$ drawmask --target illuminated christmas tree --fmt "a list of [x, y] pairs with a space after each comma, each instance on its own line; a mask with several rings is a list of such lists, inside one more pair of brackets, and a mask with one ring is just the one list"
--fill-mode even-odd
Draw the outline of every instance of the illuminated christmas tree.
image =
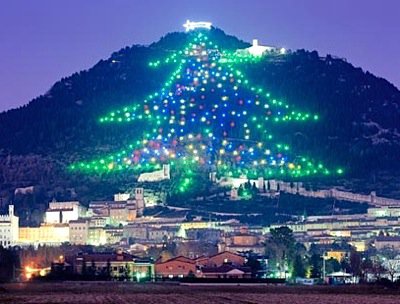
[[[290, 178], [314, 175], [327, 175], [331, 173], [322, 163], [314, 161], [305, 155], [300, 155], [291, 150], [289, 145], [279, 141], [271, 132], [271, 126], [278, 124], [301, 123], [318, 120], [318, 116], [297, 111], [287, 104], [274, 98], [262, 88], [253, 85], [239, 69], [240, 65], [256, 63], [263, 58], [242, 52], [223, 50], [208, 38], [206, 31], [194, 31], [190, 33], [191, 41], [183, 50], [174, 52], [169, 57], [149, 63], [149, 68], [156, 69], [165, 64], [176, 66], [175, 70], [159, 91], [149, 95], [142, 101], [112, 112], [100, 119], [101, 124], [116, 123], [127, 123], [140, 125], [144, 133], [124, 150], [92, 161], [73, 164], [71, 168], [75, 170], [97, 172], [124, 170], [132, 170], [137, 173], [160, 169], [163, 164], [169, 164], [185, 176], [180, 187], [182, 192], [193, 182], [190, 177], [196, 167], [216, 172], [221, 176], [237, 176], [275, 178]], [[342, 173], [340, 168], [336, 173]]]

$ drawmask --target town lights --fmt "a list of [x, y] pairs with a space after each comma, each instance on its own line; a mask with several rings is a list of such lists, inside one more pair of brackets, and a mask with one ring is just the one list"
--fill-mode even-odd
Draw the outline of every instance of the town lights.
[[50, 271], [50, 267], [39, 268], [35, 268], [30, 266], [25, 266], [24, 271], [25, 276], [26, 280], [30, 280], [34, 278], [35, 277], [41, 276], [42, 277], [47, 275]]

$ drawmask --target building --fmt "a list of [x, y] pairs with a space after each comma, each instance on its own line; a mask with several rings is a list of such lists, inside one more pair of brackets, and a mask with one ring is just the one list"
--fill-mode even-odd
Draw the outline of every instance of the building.
[[150, 172], [140, 174], [139, 179], [138, 177], [138, 182], [158, 182], [164, 180], [169, 180], [170, 178], [170, 165], [168, 164], [164, 164], [161, 170]]
[[87, 244], [96, 246], [103, 245], [107, 243], [107, 237], [106, 230], [103, 228], [105, 227], [95, 227], [89, 226]]
[[57, 246], [70, 241], [69, 232], [69, 224], [43, 224], [38, 227], [19, 227], [19, 244], [24, 245], [32, 245], [36, 246], [40, 245]]
[[[182, 256], [175, 257], [166, 261], [156, 261], [155, 268], [156, 277], [161, 278], [167, 278], [171, 279], [176, 278], [180, 278], [192, 276], [200, 277], [218, 277], [223, 269], [214, 269], [216, 268], [228, 265], [232, 267], [242, 267], [245, 263], [245, 258], [236, 254], [229, 252], [224, 252], [208, 257], [204, 256], [192, 259]], [[204, 268], [209, 270], [209, 275], [203, 276], [202, 272]]]
[[232, 279], [236, 279], [251, 278], [252, 275], [250, 267], [238, 267], [230, 265], [221, 265], [223, 266], [213, 267], [206, 267], [202, 268], [199, 276], [203, 278], [207, 278]]
[[222, 230], [209, 228], [204, 228], [206, 229], [187, 229], [186, 232], [186, 238], [191, 240], [204, 241], [212, 243], [217, 243], [220, 239], [222, 234]]
[[156, 242], [162, 242], [166, 240], [171, 240], [175, 239], [178, 235], [180, 229], [179, 227], [169, 226], [164, 226], [160, 227], [153, 227], [148, 229], [148, 240], [150, 240]]
[[77, 201], [63, 202], [58, 202], [54, 200], [49, 203], [49, 207], [45, 214], [45, 224], [59, 224], [68, 223], [72, 220], [76, 220], [79, 218], [86, 216], [86, 208]]
[[281, 54], [281, 55], [286, 53], [286, 50], [283, 48], [276, 48], [278, 47], [260, 45], [257, 39], [253, 39], [252, 44], [250, 47], [244, 49], [240, 49], [236, 51], [236, 52], [238, 56], [242, 56], [251, 55], [256, 57], [260, 57], [266, 54]]
[[129, 224], [123, 227], [123, 237], [127, 238], [128, 239], [132, 239], [136, 241], [139, 240], [148, 240], [148, 226], [141, 224]]
[[375, 247], [377, 250], [381, 250], [385, 248], [389, 248], [400, 252], [400, 237], [398, 236], [379, 236], [375, 239], [374, 243]]
[[73, 220], [69, 222], [69, 231], [70, 243], [74, 245], [84, 245], [88, 243], [89, 229], [89, 220], [85, 219], [80, 219], [78, 220]]
[[15, 216], [14, 211], [14, 206], [9, 204], [8, 209], [8, 214], [4, 215], [0, 215], [0, 246], [6, 247], [11, 246], [13, 246], [17, 244], [19, 239], [19, 217]]
[[202, 266], [207, 267], [217, 267], [228, 264], [230, 265], [239, 266], [243, 266], [245, 263], [246, 259], [242, 256], [228, 251], [224, 251], [209, 257], [202, 257], [197, 259], [198, 263]]
[[123, 194], [119, 193], [114, 195], [114, 201], [93, 201], [89, 203], [89, 207], [88, 214], [91, 217], [102, 217], [107, 218], [107, 224], [117, 226], [121, 224], [124, 225], [137, 219], [137, 217], [142, 216], [145, 204], [144, 203], [144, 188], [134, 188], [134, 197], [132, 200], [130, 194]]
[[106, 238], [106, 244], [119, 244], [123, 238], [123, 228], [121, 227], [106, 227], [105, 229], [104, 227]]
[[80, 254], [68, 259], [69, 263], [73, 264], [73, 271], [78, 274], [85, 274], [85, 272], [94, 272], [94, 275], [101, 275], [108, 272], [112, 279], [118, 280], [139, 281], [146, 281], [154, 279], [154, 263], [150, 260], [141, 259], [119, 250], [114, 253], [102, 253]]
[[368, 216], [380, 218], [378, 217], [400, 217], [400, 207], [396, 207], [384, 206], [385, 207], [380, 207], [368, 208], [367, 212], [368, 214]]
[[325, 259], [330, 260], [330, 259], [334, 259], [340, 262], [349, 258], [350, 256], [350, 252], [346, 250], [330, 250], [325, 252]]
[[176, 257], [163, 262], [155, 262], [155, 273], [157, 278], [166, 278], [170, 279], [177, 278], [181, 278], [191, 276], [195, 276], [197, 272], [197, 265], [196, 260], [181, 256]]
[[258, 235], [254, 233], [250, 233], [247, 228], [240, 228], [240, 231], [238, 232], [231, 233], [224, 237], [224, 239], [218, 244], [218, 248], [219, 252], [223, 252], [228, 251], [232, 253], [242, 253], [251, 251], [256, 254], [263, 254], [265, 250], [264, 246], [262, 243], [262, 238]]
[[261, 56], [268, 52], [272, 52], [274, 49], [274, 47], [260, 45], [257, 39], [253, 39], [252, 44], [252, 46], [246, 49], [248, 53], [249, 53], [254, 56]]
[[122, 201], [126, 201], [130, 199], [130, 194], [128, 193], [116, 193], [118, 194], [114, 194], [114, 200], [115, 202]]

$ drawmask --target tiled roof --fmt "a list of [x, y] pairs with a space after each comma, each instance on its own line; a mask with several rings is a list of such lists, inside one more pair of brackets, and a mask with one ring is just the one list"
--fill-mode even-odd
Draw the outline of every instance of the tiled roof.
[[99, 262], [101, 261], [104, 262], [111, 261], [109, 262], [116, 261], [124, 261], [126, 262], [135, 260], [135, 256], [125, 253], [120, 254], [114, 253], [94, 253], [92, 254], [88, 254], [78, 255], [74, 258], [82, 258], [87, 262], [92, 262], [90, 261]]
[[172, 258], [166, 261], [162, 262], [158, 262], [157, 264], [162, 264], [171, 262], [176, 261], [178, 261], [186, 263], [195, 264], [195, 260], [182, 256], [177, 256], [179, 257]]
[[231, 271], [236, 269], [241, 271], [245, 273], [249, 273], [251, 272], [251, 268], [249, 267], [236, 267], [228, 264], [224, 264], [224, 265], [217, 267], [205, 267], [200, 270], [204, 273], [227, 273]]
[[[229, 251], [224, 251], [219, 253], [218, 253], [209, 257], [210, 259], [220, 255], [226, 254], [231, 255], [242, 257], [242, 256], [239, 255]], [[243, 246], [246, 247], [250, 247], [248, 246]], [[234, 246], [232, 247], [236, 247], [238, 246]], [[250, 246], [253, 247], [255, 246]]]
[[376, 241], [385, 242], [400, 242], [400, 236], [378, 236], [376, 239]]

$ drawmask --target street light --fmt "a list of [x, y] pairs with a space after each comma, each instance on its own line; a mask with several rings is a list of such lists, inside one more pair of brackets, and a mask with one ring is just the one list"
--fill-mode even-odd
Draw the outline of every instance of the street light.
[[326, 258], [325, 260], [326, 256], [326, 251], [324, 251], [322, 256], [323, 260], [323, 281], [325, 284], [326, 276]]

